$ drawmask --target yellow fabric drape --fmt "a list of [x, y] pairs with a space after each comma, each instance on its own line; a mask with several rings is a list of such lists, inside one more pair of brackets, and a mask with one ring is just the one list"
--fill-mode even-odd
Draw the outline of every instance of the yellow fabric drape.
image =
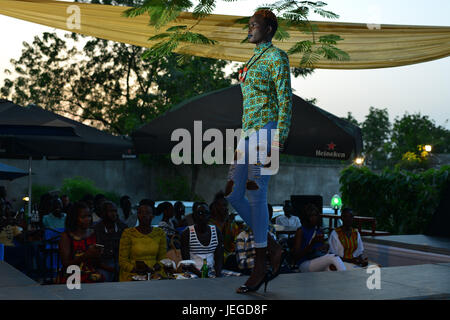
[[[350, 55], [350, 61], [331, 61], [324, 59], [315, 64], [315, 68], [336, 69], [369, 69], [402, 66], [444, 58], [450, 55], [450, 27], [394, 25], [379, 25], [379, 27], [358, 23], [314, 22], [320, 30], [315, 35], [338, 34], [345, 40], [338, 42], [338, 47]], [[171, 23], [158, 30], [148, 25], [149, 19], [148, 14], [132, 18], [121, 17], [121, 13], [129, 7], [42, 0], [0, 0], [0, 14], [40, 24], [81, 34], [145, 47], [149, 47], [155, 43], [146, 40], [151, 36], [164, 31], [169, 27], [175, 25], [184, 25], [191, 26], [198, 21], [189, 13], [182, 13], [177, 21]], [[211, 58], [245, 62], [252, 56], [254, 45], [239, 43], [248, 35], [242, 24], [233, 22], [240, 16], [211, 15], [200, 22], [193, 30], [220, 42], [214, 46], [185, 44], [181, 44], [176, 52]], [[290, 38], [282, 42], [274, 41], [275, 45], [286, 51], [295, 43], [302, 40], [310, 39], [310, 36], [296, 30], [289, 30]], [[67, 13], [68, 6], [78, 5], [80, 12], [80, 29], [69, 29], [67, 21], [74, 11]], [[298, 66], [302, 55], [297, 54], [289, 56], [291, 66]], [[14, 32], [14, 25], [9, 32]]]

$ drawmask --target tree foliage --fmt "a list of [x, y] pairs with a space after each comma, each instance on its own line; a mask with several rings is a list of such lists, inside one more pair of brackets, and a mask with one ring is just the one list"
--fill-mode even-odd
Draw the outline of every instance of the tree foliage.
[[353, 116], [352, 112], [348, 112], [346, 117], [341, 118], [357, 126], [360, 126], [360, 124]]
[[426, 230], [437, 207], [442, 199], [443, 188], [450, 182], [450, 166], [444, 166], [438, 170], [430, 169], [424, 172], [416, 173], [410, 171], [386, 168], [380, 174], [376, 174], [366, 167], [359, 168], [350, 166], [341, 172], [340, 180], [342, 199], [345, 205], [353, 208], [357, 215], [375, 217], [377, 222], [377, 230], [385, 230], [395, 234], [421, 234]]
[[[365, 164], [374, 169], [382, 169], [387, 166], [401, 168], [411, 170], [423, 170], [429, 168], [432, 164], [430, 157], [436, 153], [450, 153], [450, 131], [443, 127], [438, 125], [427, 116], [419, 113], [413, 114], [406, 113], [400, 117], [396, 117], [391, 124], [387, 108], [381, 109], [370, 107], [369, 112], [366, 116], [364, 121], [360, 123], [354, 118], [350, 111], [344, 119], [361, 127], [363, 136]], [[431, 145], [433, 149], [431, 154], [424, 150], [424, 145]]]
[[413, 114], [406, 113], [401, 118], [397, 117], [394, 122], [391, 139], [391, 150], [393, 160], [400, 160], [406, 152], [412, 152], [419, 156], [422, 151], [418, 146], [430, 144], [433, 148], [433, 153], [450, 153], [450, 131], [441, 126], [437, 126], [434, 121], [427, 116], [419, 113]]
[[45, 33], [40, 37], [36, 36], [31, 44], [25, 42], [21, 57], [17, 60], [11, 60], [18, 77], [6, 80], [0, 91], [2, 96], [22, 105], [33, 103], [47, 109], [87, 123], [116, 134], [128, 134], [136, 127], [151, 120], [175, 104], [193, 96], [217, 89], [229, 86], [232, 78], [225, 76], [223, 69], [228, 62], [220, 60], [192, 57], [188, 57], [181, 65], [177, 65], [178, 55], [173, 53], [157, 61], [152, 62], [141, 59], [144, 49], [140, 47], [98, 39], [90, 38], [81, 49], [78, 34], [65, 34], [66, 40], [60, 38], [54, 33]]
[[389, 138], [391, 126], [387, 109], [378, 109], [370, 106], [369, 112], [362, 124], [362, 128], [364, 147], [365, 157], [368, 164], [379, 168], [379, 164], [385, 164], [388, 157]]
[[118, 205], [120, 197], [116, 192], [103, 190], [95, 186], [95, 183], [91, 179], [83, 177], [77, 176], [78, 177], [68, 178], [64, 179], [61, 188], [61, 194], [67, 194], [71, 200], [75, 202], [81, 200], [86, 194], [90, 194], [94, 195], [99, 194], [104, 194], [108, 200], [112, 201]]
[[[338, 35], [328, 34], [317, 37], [316, 33], [318, 29], [317, 25], [313, 24], [308, 20], [308, 16], [313, 12], [325, 18], [336, 19], [340, 16], [323, 8], [328, 4], [321, 1], [305, 1], [279, 0], [273, 3], [256, 9], [270, 9], [278, 16], [279, 26], [274, 38], [280, 41], [290, 38], [288, 28], [294, 28], [310, 36], [310, 39], [297, 42], [288, 50], [288, 54], [301, 54], [302, 56], [299, 68], [314, 68], [314, 64], [320, 59], [345, 61], [350, 59], [349, 55], [337, 47], [338, 42], [344, 40]], [[160, 29], [178, 17], [181, 12], [187, 11], [193, 7], [193, 15], [199, 22], [212, 13], [218, 0], [199, 0], [195, 8], [193, 2], [189, 0], [145, 0], [140, 4], [125, 11], [123, 15], [132, 18], [147, 13], [149, 17], [149, 24], [157, 29]], [[183, 43], [215, 45], [217, 42], [193, 31], [198, 23], [189, 28], [185, 25], [176, 25], [153, 37], [148, 40], [161, 40], [146, 51], [144, 57], [149, 58], [154, 61], [167, 55]], [[245, 17], [235, 21], [246, 28], [250, 17]], [[244, 38], [241, 43], [246, 42], [248, 38]], [[229, 2], [236, 0], [223, 0]]]

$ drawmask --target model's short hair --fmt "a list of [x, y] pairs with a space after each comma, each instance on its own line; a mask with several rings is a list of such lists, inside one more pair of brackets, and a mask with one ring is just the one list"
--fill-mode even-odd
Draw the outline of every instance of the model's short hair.
[[258, 15], [263, 17], [265, 22], [267, 26], [271, 26], [272, 28], [272, 32], [271, 36], [273, 37], [275, 34], [278, 28], [278, 22], [277, 18], [274, 13], [270, 10], [266, 9], [262, 9], [255, 12], [254, 15]]

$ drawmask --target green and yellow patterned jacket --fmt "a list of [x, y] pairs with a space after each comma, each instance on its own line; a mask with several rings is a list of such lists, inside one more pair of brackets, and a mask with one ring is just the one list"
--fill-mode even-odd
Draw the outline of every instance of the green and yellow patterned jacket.
[[[275, 146], [278, 142], [281, 149], [282, 149], [287, 138], [289, 131], [291, 121], [292, 105], [292, 96], [289, 61], [287, 54], [279, 48], [273, 46], [271, 42], [267, 42], [258, 45], [254, 50], [255, 56], [245, 65], [249, 67], [245, 80], [241, 85], [243, 96], [243, 110], [242, 128], [245, 133], [251, 129], [258, 130], [271, 121], [275, 121], [279, 130], [279, 137], [275, 138]], [[264, 54], [253, 64], [252, 64], [260, 55], [262, 53]]]

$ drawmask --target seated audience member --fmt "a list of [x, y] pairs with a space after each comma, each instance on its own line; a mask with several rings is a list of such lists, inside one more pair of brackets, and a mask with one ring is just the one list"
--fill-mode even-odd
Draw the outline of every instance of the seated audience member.
[[340, 257], [334, 254], [327, 254], [329, 248], [324, 242], [324, 236], [320, 226], [320, 213], [318, 208], [312, 204], [308, 204], [305, 209], [304, 216], [302, 219], [302, 226], [297, 231], [294, 239], [294, 243], [292, 251], [292, 257], [298, 266], [301, 272], [334, 271], [342, 271], [347, 270]]
[[[279, 225], [289, 227], [293, 227], [297, 229], [300, 228], [301, 225], [299, 217], [295, 216], [294, 213], [294, 209], [290, 200], [285, 201], [283, 208], [284, 214], [285, 215], [281, 215], [276, 218], [276, 224]], [[285, 234], [281, 234], [279, 238], [285, 238], [289, 237]]]
[[94, 211], [94, 196], [92, 194], [88, 193], [84, 195], [81, 201], [87, 204], [88, 207], [91, 213], [92, 212]]
[[[238, 271], [249, 276], [254, 266], [254, 261], [256, 254], [254, 238], [254, 235], [250, 227], [244, 224], [243, 231], [237, 236], [236, 243], [236, 247], [235, 251]], [[272, 265], [272, 269], [278, 263], [279, 265], [279, 247], [276, 243], [276, 235], [269, 230], [268, 244], [268, 255], [267, 260]], [[269, 212], [269, 222], [271, 217]], [[284, 258], [282, 253], [281, 259]]]
[[106, 282], [118, 281], [118, 274], [119, 270], [118, 263], [119, 248], [121, 236], [123, 232], [128, 226], [118, 219], [117, 208], [113, 202], [109, 201], [104, 201], [101, 208], [103, 219], [93, 227], [96, 235], [97, 243], [104, 246], [103, 251], [101, 256], [103, 267], [104, 268], [99, 270], [104, 277]]
[[[236, 259], [235, 254], [235, 243], [237, 237], [241, 231], [241, 229], [235, 221], [230, 218], [228, 207], [228, 201], [225, 199], [223, 191], [216, 194], [214, 201], [210, 204], [211, 216], [209, 224], [214, 225], [218, 228], [221, 233], [223, 238], [224, 250], [224, 268], [226, 269], [235, 264]], [[233, 259], [231, 260], [228, 263], [228, 259]]]
[[161, 212], [162, 218], [163, 219], [159, 222], [158, 227], [162, 229], [166, 234], [169, 238], [177, 233], [173, 223], [171, 220], [173, 218], [174, 214], [174, 209], [173, 205], [169, 202], [164, 202], [160, 204], [159, 204], [157, 208], [157, 211]]
[[341, 212], [341, 217], [343, 221], [343, 225], [337, 228], [331, 232], [329, 240], [330, 249], [330, 253], [338, 255], [346, 263], [348, 263], [347, 268], [357, 266], [364, 267], [368, 265], [368, 259], [363, 254], [364, 248], [358, 229], [352, 228], [353, 220], [353, 214], [352, 210], [348, 208], [344, 208]]
[[6, 220], [7, 216], [7, 212], [11, 211], [7, 208], [7, 207], [6, 203], [4, 203], [0, 202], [0, 225], [2, 225], [3, 221]]
[[141, 200], [140, 199], [139, 206], [142, 205], [149, 205], [154, 212], [155, 208], [155, 201], [152, 200], [147, 198], [145, 198]]
[[62, 233], [59, 245], [60, 256], [63, 268], [60, 283], [66, 283], [67, 278], [71, 273], [66, 272], [68, 267], [72, 265], [76, 265], [80, 267], [81, 273], [81, 283], [87, 283], [104, 282], [104, 277], [99, 271], [101, 264], [101, 249], [96, 246], [96, 235], [90, 227], [92, 223], [92, 216], [87, 204], [83, 202], [76, 202], [71, 208], [67, 215], [66, 219], [65, 232]]
[[0, 186], [0, 208], [2, 208], [2, 211], [0, 211], [0, 215], [2, 215], [6, 216], [5, 211], [6, 213], [6, 210], [12, 211], [12, 207], [10, 202], [7, 199], [7, 192], [6, 187], [2, 186]]
[[62, 206], [62, 212], [67, 213], [69, 208], [71, 204], [70, 200], [68, 195], [65, 194], [61, 196]]
[[269, 232], [273, 235], [275, 240], [277, 240], [276, 231], [276, 230], [272, 222], [273, 218], [273, 208], [271, 204], [268, 204], [269, 220], [269, 226], [268, 224]]
[[160, 203], [155, 209], [154, 207], [153, 213], [154, 211], [154, 215], [152, 220], [152, 224], [157, 226], [162, 221], [163, 215], [163, 211], [161, 205], [163, 203]]
[[101, 209], [102, 203], [106, 201], [107, 200], [104, 194], [97, 194], [94, 199], [94, 210], [92, 214], [93, 225], [94, 225], [99, 222], [102, 218], [101, 213]]
[[63, 207], [62, 202], [59, 198], [55, 198], [52, 202], [52, 210], [49, 214], [45, 215], [42, 219], [42, 222], [45, 228], [48, 228], [56, 230], [65, 228], [66, 212], [65, 214], [62, 210]]
[[175, 228], [181, 228], [186, 226], [186, 224], [184, 224], [185, 212], [185, 208], [184, 204], [180, 201], [177, 201], [174, 205], [174, 215], [172, 219], [171, 220]]
[[220, 277], [221, 275], [223, 260], [223, 241], [222, 236], [217, 227], [213, 225], [208, 225], [209, 212], [207, 204], [199, 204], [193, 213], [194, 225], [189, 227], [184, 230], [181, 236], [181, 252], [183, 260], [193, 260], [195, 263], [195, 267], [189, 269], [198, 276], [201, 277], [201, 273], [200, 271], [203, 265], [203, 261], [205, 258], [210, 271], [214, 270], [216, 276]]
[[193, 214], [193, 212], [197, 209], [198, 205], [202, 202], [199, 202], [197, 201], [193, 203], [192, 209], [192, 213], [185, 215], [183, 220], [182, 221], [182, 225], [187, 226], [189, 226], [194, 225]]
[[[11, 211], [5, 209], [4, 215], [0, 217], [0, 243], [4, 244], [5, 247], [15, 247], [14, 240], [15, 238], [22, 234], [23, 229], [15, 222]], [[0, 204], [1, 209], [2, 204]]]
[[[3, 214], [0, 218], [0, 244], [4, 244], [4, 261], [11, 265], [20, 271], [25, 272], [25, 254], [24, 247], [19, 244], [23, 241], [23, 228], [17, 225], [17, 223], [14, 219], [11, 211], [7, 207], [6, 203], [0, 203], [0, 209], [3, 209]], [[19, 245], [16, 246], [17, 241]]]
[[146, 204], [143, 204], [138, 207], [138, 214], [139, 226], [125, 229], [122, 234], [119, 251], [119, 281], [133, 281], [132, 277], [139, 274], [153, 273], [162, 269], [160, 261], [166, 258], [166, 236], [163, 230], [151, 225], [153, 216], [152, 207]]
[[[153, 217], [152, 221], [154, 225], [155, 223], [155, 216], [156, 212], [155, 201], [152, 200], [147, 198], [145, 198], [141, 200], [140, 199], [139, 206], [144, 205], [149, 205], [151, 208], [153, 216]], [[139, 222], [138, 218], [135, 227], [139, 226]], [[160, 218], [159, 216], [158, 219]], [[159, 224], [159, 219], [158, 222]]]
[[254, 266], [254, 261], [256, 254], [254, 242], [254, 237], [253, 233], [246, 224], [243, 231], [237, 236], [236, 241], [236, 256], [238, 271], [246, 275], [250, 275], [252, 270]]
[[120, 198], [120, 206], [118, 210], [118, 216], [120, 221], [124, 223], [127, 227], [131, 228], [136, 226], [138, 221], [137, 217], [137, 213], [136, 211], [132, 209], [132, 205], [129, 196], [125, 195]]
[[39, 202], [38, 211], [40, 219], [40, 222], [43, 223], [43, 218], [47, 215], [51, 213], [53, 205], [53, 201], [54, 197], [49, 193], [44, 193], [40, 198]]

